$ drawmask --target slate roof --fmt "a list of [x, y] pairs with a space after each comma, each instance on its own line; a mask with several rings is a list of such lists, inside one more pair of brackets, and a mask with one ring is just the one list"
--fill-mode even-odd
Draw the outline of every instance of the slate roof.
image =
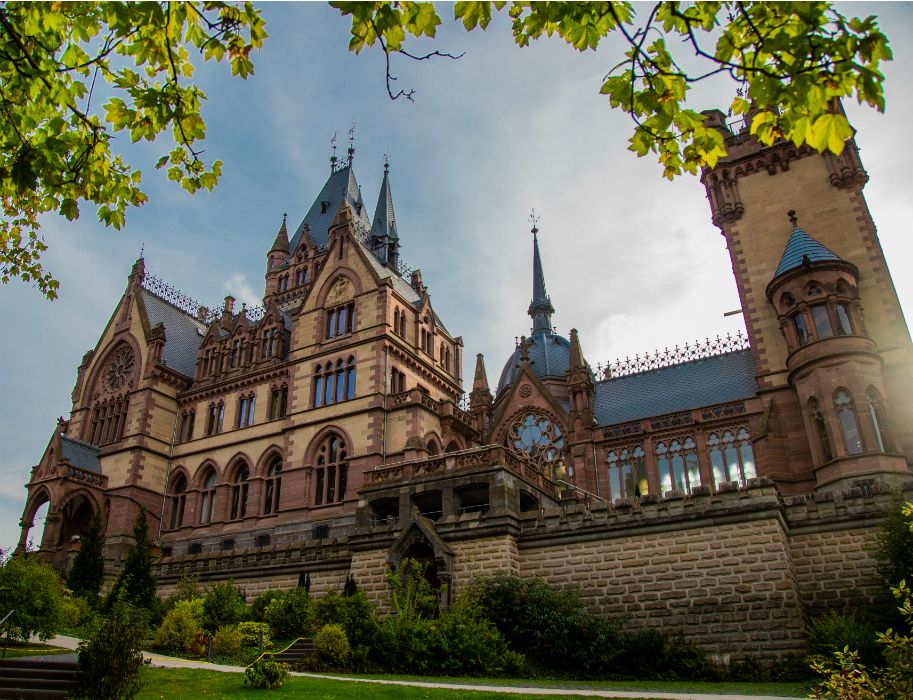
[[599, 426], [609, 425], [754, 397], [758, 389], [750, 350], [746, 349], [640, 373], [601, 381], [595, 384], [594, 413]]
[[390, 188], [388, 171], [385, 169], [371, 230], [372, 235], [380, 237], [388, 237], [394, 239], [398, 239], [395, 213], [393, 207], [392, 192]]
[[193, 377], [199, 349], [207, 329], [205, 325], [190, 315], [156, 296], [147, 290], [142, 290], [143, 298], [150, 326], [154, 328], [159, 322], [165, 326], [166, 342], [162, 352], [162, 358], [165, 365], [189, 377]]
[[788, 271], [802, 266], [804, 258], [808, 256], [809, 262], [834, 261], [841, 261], [840, 257], [824, 246], [803, 230], [797, 227], [791, 233], [778, 266], [774, 274], [775, 278]]
[[[357, 183], [351, 166], [346, 166], [331, 174], [306, 215], [297, 228], [289, 244], [288, 251], [293, 253], [298, 247], [305, 224], [309, 227], [309, 238], [316, 246], [325, 246], [328, 242], [328, 231], [343, 200], [348, 203], [356, 222], [365, 230], [369, 230], [371, 225], [366, 212], [359, 187]], [[328, 204], [322, 206], [323, 201]]]
[[60, 435], [61, 453], [61, 458], [67, 460], [72, 465], [79, 468], [99, 474], [102, 473], [98, 457], [99, 451], [96, 447], [74, 439], [65, 435]]
[[[569, 366], [570, 348], [570, 342], [565, 338], [551, 332], [535, 331], [527, 340], [527, 347], [531, 370], [539, 377], [564, 376]], [[518, 347], [509, 358], [501, 373], [497, 388], [497, 395], [514, 382], [519, 371], [520, 348]]]

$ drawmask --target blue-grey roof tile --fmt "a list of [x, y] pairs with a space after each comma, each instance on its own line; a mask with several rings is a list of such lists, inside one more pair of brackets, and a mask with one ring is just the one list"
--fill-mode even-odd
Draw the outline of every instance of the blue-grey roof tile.
[[594, 410], [598, 424], [604, 426], [754, 397], [758, 389], [750, 350], [740, 350], [734, 352], [626, 376], [601, 381], [595, 384]]
[[[527, 339], [530, 368], [538, 377], [544, 377], [565, 376], [569, 365], [570, 343], [566, 338], [550, 332], [536, 331]], [[519, 371], [520, 348], [517, 348], [508, 360], [503, 369], [497, 387], [497, 394], [501, 393], [505, 388], [514, 382]]]
[[61, 451], [61, 458], [66, 460], [72, 465], [79, 468], [96, 473], [101, 474], [101, 469], [98, 457], [100, 451], [95, 447], [65, 435], [60, 435]]
[[804, 258], [808, 258], [810, 262], [833, 261], [838, 261], [842, 259], [801, 229], [795, 228], [788, 239], [785, 249], [774, 275], [776, 277], [788, 271], [802, 266]]
[[150, 327], [154, 327], [161, 322], [165, 328], [166, 342], [162, 352], [162, 358], [167, 367], [193, 378], [199, 349], [207, 329], [204, 324], [185, 312], [162, 300], [147, 290], [142, 291]]
[[332, 173], [296, 230], [289, 244], [289, 252], [294, 252], [298, 247], [305, 225], [308, 226], [310, 239], [316, 246], [325, 246], [328, 242], [328, 231], [343, 200], [347, 202], [351, 210], [357, 226], [366, 231], [370, 230], [371, 224], [366, 213], [361, 194], [351, 166], [347, 166]]

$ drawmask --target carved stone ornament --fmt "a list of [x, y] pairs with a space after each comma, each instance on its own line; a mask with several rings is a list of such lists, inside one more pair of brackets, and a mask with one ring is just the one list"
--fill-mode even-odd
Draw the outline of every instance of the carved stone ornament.
[[104, 369], [103, 374], [103, 387], [109, 392], [115, 392], [122, 388], [128, 381], [132, 375], [135, 359], [133, 351], [128, 347], [124, 347], [115, 353], [110, 359]]
[[326, 299], [326, 306], [332, 306], [349, 300], [352, 295], [349, 282], [344, 278], [340, 277], [335, 283], [331, 289]]
[[543, 473], [551, 475], [552, 468], [563, 454], [565, 443], [564, 438], [559, 427], [547, 417], [531, 413], [524, 413], [509, 429], [506, 439], [507, 447], [519, 456], [530, 461]]
[[529, 398], [532, 393], [532, 388], [530, 384], [525, 383], [520, 386], [519, 393], [522, 398]]

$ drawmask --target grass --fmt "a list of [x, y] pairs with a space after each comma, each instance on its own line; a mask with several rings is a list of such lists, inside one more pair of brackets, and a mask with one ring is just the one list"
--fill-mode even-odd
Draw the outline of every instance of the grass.
[[[243, 674], [190, 669], [155, 669], [143, 669], [144, 688], [137, 697], [141, 700], [163, 700], [167, 698], [257, 698], [261, 700], [283, 700], [305, 696], [319, 697], [323, 700], [363, 700], [367, 696], [374, 700], [455, 700], [464, 697], [486, 700], [498, 698], [549, 698], [553, 700], [580, 696], [547, 695], [543, 696], [485, 692], [346, 682], [310, 677], [290, 677], [281, 689], [267, 692], [243, 686]], [[439, 678], [396, 676], [378, 676], [372, 678], [461, 684], [508, 685], [576, 690], [589, 689], [643, 692], [643, 698], [650, 698], [650, 692], [663, 692], [765, 695], [804, 697], [806, 692], [801, 683], [714, 683], [643, 681], [633, 682], [594, 682], [456, 678]]]
[[0, 652], [0, 658], [9, 658], [33, 656], [46, 655], [54, 655], [72, 653], [72, 650], [60, 647], [45, 644], [33, 643], [10, 645], [6, 650], [5, 657], [1, 649]]

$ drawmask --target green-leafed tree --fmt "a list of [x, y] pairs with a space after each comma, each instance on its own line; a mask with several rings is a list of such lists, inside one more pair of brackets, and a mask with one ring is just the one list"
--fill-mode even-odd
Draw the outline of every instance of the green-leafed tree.
[[[165, 133], [172, 143], [156, 165], [189, 192], [214, 187], [221, 172], [221, 162], [204, 163], [199, 144], [207, 132], [200, 111], [205, 95], [193, 82], [194, 56], [221, 61], [227, 58], [232, 74], [245, 78], [254, 71], [250, 55], [266, 38], [263, 19], [251, 2], [5, 2], [0, 5], [0, 225], [0, 282], [15, 278], [34, 283], [49, 299], [57, 296], [58, 282], [40, 264], [46, 245], [39, 235], [38, 216], [54, 210], [71, 221], [79, 216], [81, 205], [91, 205], [104, 225], [122, 228], [128, 207], [141, 205], [148, 199], [141, 187], [141, 174], [124, 155], [111, 151], [115, 134], [122, 132], [132, 141], [154, 141]], [[105, 102], [98, 97], [99, 92], [110, 95]]]
[[13, 611], [7, 623], [8, 635], [14, 639], [26, 642], [33, 633], [44, 641], [53, 636], [57, 629], [63, 611], [64, 599], [63, 585], [56, 571], [50, 566], [39, 561], [34, 555], [18, 554], [6, 560], [0, 567], [0, 618]]
[[96, 514], [87, 524], [80, 538], [80, 548], [75, 557], [67, 577], [67, 584], [73, 594], [87, 599], [92, 605], [96, 607], [103, 582], [104, 574], [104, 559], [103, 555], [104, 539], [100, 515]]
[[[880, 63], [893, 57], [875, 17], [848, 18], [830, 2], [522, 2], [484, 1], [447, 4], [448, 11], [467, 30], [487, 28], [494, 12], [507, 10], [515, 42], [521, 47], [543, 37], [557, 36], [578, 51], [595, 50], [606, 37], [619, 36], [627, 50], [614, 67], [609, 66], [600, 90], [613, 106], [629, 112], [635, 124], [629, 148], [640, 156], [655, 153], [667, 178], [713, 165], [725, 152], [720, 132], [705, 125], [702, 114], [687, 106], [688, 92], [695, 83], [722, 73], [736, 82], [736, 96], [728, 106], [732, 116], [749, 118], [751, 131], [766, 145], [783, 138], [839, 154], [852, 131], [843, 113], [834, 109], [835, 99], [851, 98], [883, 111], [884, 101]], [[414, 90], [391, 90], [390, 57], [398, 55], [421, 59], [443, 54], [437, 51], [420, 55], [406, 49], [406, 37], [433, 38], [442, 19], [433, 3], [404, 1], [392, 2], [334, 2], [330, 4], [352, 19], [349, 49], [355, 52], [378, 44], [387, 56], [387, 87], [391, 97], [412, 99]]]
[[141, 506], [134, 523], [133, 530], [134, 544], [128, 552], [124, 566], [107, 597], [105, 606], [109, 611], [116, 602], [123, 601], [134, 607], [150, 611], [154, 609], [156, 602], [156, 581], [152, 567], [152, 555], [149, 540], [146, 508]]

